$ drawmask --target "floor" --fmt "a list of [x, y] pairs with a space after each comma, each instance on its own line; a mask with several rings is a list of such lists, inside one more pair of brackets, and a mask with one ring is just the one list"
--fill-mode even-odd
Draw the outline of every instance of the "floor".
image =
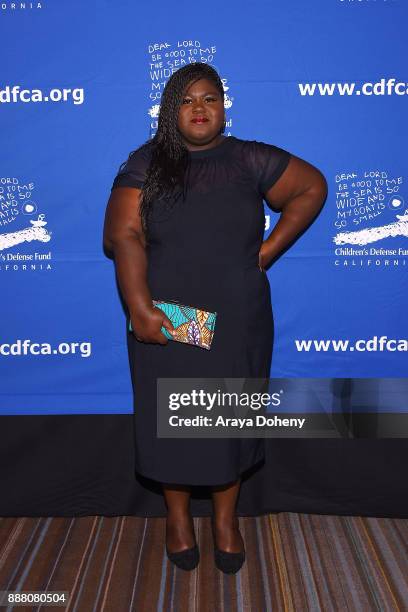
[[82, 612], [114, 612], [166, 610], [199, 611], [320, 611], [402, 611], [408, 608], [407, 564], [408, 521], [404, 519], [349, 517], [287, 513], [279, 513], [253, 517], [239, 517], [240, 527], [246, 546], [246, 561], [240, 571], [233, 576], [225, 575], [214, 566], [210, 518], [195, 517], [194, 522], [201, 555], [200, 566], [191, 572], [180, 570], [168, 561], [164, 548], [165, 518], [115, 517], [94, 516], [73, 518], [0, 518], [0, 590], [17, 591], [65, 591], [67, 596], [64, 606], [38, 605], [14, 608], [27, 611], [32, 610]]

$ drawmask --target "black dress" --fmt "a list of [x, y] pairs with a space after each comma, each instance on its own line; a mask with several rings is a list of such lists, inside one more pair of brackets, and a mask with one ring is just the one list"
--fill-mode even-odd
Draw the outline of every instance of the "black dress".
[[[148, 223], [149, 234], [148, 259], [148, 283], [153, 299], [173, 300], [218, 313], [211, 350], [207, 350], [170, 340], [164, 345], [139, 342], [131, 332], [127, 333], [129, 358], [134, 396], [135, 451], [136, 469], [142, 475], [160, 482], [197, 485], [216, 485], [234, 481], [244, 472], [265, 459], [264, 439], [254, 438], [181, 439], [159, 438], [156, 434], [156, 378], [250, 377], [269, 378], [273, 339], [273, 318], [268, 277], [258, 266], [258, 255], [264, 236], [263, 194], [277, 181], [289, 163], [290, 153], [273, 145], [229, 136], [212, 149], [189, 152], [190, 162], [186, 180], [187, 198], [173, 197], [172, 206], [164, 207], [161, 199], [154, 203]], [[131, 153], [115, 178], [112, 189], [119, 186], [142, 187], [150, 157], [150, 142]]]

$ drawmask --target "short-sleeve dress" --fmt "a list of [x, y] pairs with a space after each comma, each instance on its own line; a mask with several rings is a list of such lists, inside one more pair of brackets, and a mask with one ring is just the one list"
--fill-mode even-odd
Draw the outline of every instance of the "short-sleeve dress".
[[[134, 399], [135, 468], [141, 475], [163, 483], [199, 485], [217, 485], [232, 482], [265, 459], [265, 441], [261, 438], [165, 438], [157, 436], [156, 389], [157, 378], [206, 378], [243, 377], [266, 378], [270, 376], [273, 339], [273, 317], [269, 281], [266, 274], [258, 267], [258, 255], [264, 236], [265, 218], [263, 204], [263, 195], [280, 177], [288, 165], [291, 153], [274, 145], [227, 136], [213, 148], [189, 152], [189, 166], [186, 174], [187, 198], [175, 197], [172, 206], [156, 206], [164, 200], [154, 201], [148, 221], [149, 242], [146, 248], [148, 264], [147, 279], [152, 298], [176, 301], [217, 313], [214, 337], [210, 351], [171, 340], [165, 345], [138, 341], [132, 333], [127, 331], [128, 351]], [[121, 165], [113, 183], [112, 189], [123, 186], [142, 188], [149, 163], [152, 145], [148, 142], [129, 155], [128, 160]]]

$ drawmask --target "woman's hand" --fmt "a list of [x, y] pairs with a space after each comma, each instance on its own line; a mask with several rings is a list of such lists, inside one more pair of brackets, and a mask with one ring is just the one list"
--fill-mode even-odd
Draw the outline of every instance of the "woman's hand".
[[267, 265], [268, 261], [268, 257], [265, 249], [264, 242], [261, 246], [259, 253], [259, 259], [258, 263], [259, 269], [263, 272], [265, 272], [265, 266]]
[[137, 340], [144, 342], [151, 343], [167, 344], [168, 340], [165, 335], [161, 332], [161, 327], [164, 326], [169, 333], [173, 333], [174, 328], [169, 318], [164, 314], [162, 310], [153, 306], [142, 309], [139, 309], [137, 313], [131, 315], [131, 321], [134, 334]]

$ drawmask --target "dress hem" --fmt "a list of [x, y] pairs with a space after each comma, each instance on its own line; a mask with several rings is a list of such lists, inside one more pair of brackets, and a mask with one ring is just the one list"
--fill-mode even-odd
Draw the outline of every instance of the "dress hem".
[[251, 465], [239, 470], [233, 477], [229, 478], [223, 478], [222, 481], [210, 482], [212, 483], [204, 482], [187, 482], [186, 480], [174, 479], [175, 478], [169, 479], [162, 476], [158, 477], [156, 474], [156, 476], [151, 473], [149, 474], [145, 471], [135, 467], [135, 471], [140, 475], [145, 478], [158, 482], [166, 483], [171, 484], [191, 486], [218, 486], [234, 482], [244, 474], [265, 460], [265, 456], [263, 452], [260, 457], [251, 463]]

